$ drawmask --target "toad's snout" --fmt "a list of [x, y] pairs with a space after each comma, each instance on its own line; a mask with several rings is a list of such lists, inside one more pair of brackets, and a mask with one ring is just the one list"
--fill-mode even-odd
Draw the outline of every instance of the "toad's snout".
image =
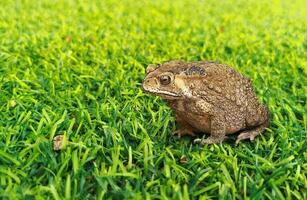
[[155, 89], [159, 87], [158, 81], [154, 78], [147, 78], [149, 79], [145, 79], [142, 84], [142, 89], [147, 92], [154, 92]]

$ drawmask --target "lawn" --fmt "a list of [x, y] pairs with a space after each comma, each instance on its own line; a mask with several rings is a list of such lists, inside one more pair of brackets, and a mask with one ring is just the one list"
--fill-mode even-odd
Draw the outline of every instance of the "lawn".
[[[212, 1], [168, 1], [96, 0], [80, 1], [66, 0], [62, 1], [0, 0], [0, 199], [196, 199], [307, 199], [307, 109], [306, 105], [307, 83], [307, 1]], [[147, 64], [164, 62], [171, 59], [180, 59], [189, 61], [204, 60], [216, 60], [230, 65], [251, 79], [260, 100], [268, 106], [271, 112], [271, 127], [253, 142], [244, 141], [235, 147], [234, 138], [218, 145], [204, 145], [192, 144], [189, 136], [179, 139], [173, 135], [176, 125], [173, 113], [161, 98], [144, 94], [140, 88]], [[57, 135], [64, 135], [65, 148], [59, 151], [53, 150], [53, 138]]]

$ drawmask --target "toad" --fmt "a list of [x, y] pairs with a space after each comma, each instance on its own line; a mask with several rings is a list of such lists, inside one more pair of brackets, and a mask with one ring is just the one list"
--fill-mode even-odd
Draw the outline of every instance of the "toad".
[[175, 112], [175, 117], [180, 129], [175, 132], [180, 136], [187, 135], [195, 137], [200, 133], [206, 133], [211, 135], [207, 138], [202, 140], [198, 139], [194, 141], [201, 141], [201, 144], [206, 144], [221, 143], [230, 134], [239, 133], [236, 140], [236, 144], [245, 139], [252, 140], [269, 126], [269, 112], [267, 107], [258, 100], [250, 80], [229, 66], [215, 62], [207, 62], [203, 61], [195, 62], [187, 62], [176, 60], [175, 60], [156, 65], [149, 65], [146, 70], [146, 75], [142, 84], [143, 91], [162, 97]]

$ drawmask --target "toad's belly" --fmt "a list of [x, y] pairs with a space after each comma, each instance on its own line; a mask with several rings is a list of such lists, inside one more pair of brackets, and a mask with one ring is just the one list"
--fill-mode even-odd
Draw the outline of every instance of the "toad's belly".
[[[195, 129], [194, 131], [197, 133], [211, 133], [211, 116], [209, 115], [200, 115], [187, 113], [181, 112], [177, 113], [179, 116], [180, 114], [181, 119], [185, 119], [185, 120], [189, 125]], [[243, 127], [244, 126], [240, 125], [229, 123], [226, 122], [225, 127], [225, 134], [231, 134], [240, 131]]]
[[180, 115], [181, 119], [185, 119], [186, 122], [195, 129], [195, 132], [210, 133], [211, 131], [211, 124], [210, 115], [200, 115], [185, 113], [178, 113], [176, 114]]

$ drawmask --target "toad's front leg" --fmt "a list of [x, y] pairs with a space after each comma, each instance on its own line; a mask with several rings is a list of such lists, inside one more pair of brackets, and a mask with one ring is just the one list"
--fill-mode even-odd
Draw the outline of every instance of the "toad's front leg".
[[226, 140], [226, 127], [225, 118], [223, 114], [217, 114], [212, 116], [211, 117], [211, 135], [206, 139], [201, 141], [201, 144], [212, 144], [221, 143], [225, 138]]
[[[226, 137], [226, 125], [225, 118], [224, 114], [222, 110], [203, 100], [198, 100], [193, 104], [189, 110], [193, 111], [199, 115], [208, 116], [210, 116], [210, 130], [211, 136], [204, 140], [195, 139], [194, 141], [195, 143], [199, 142], [202, 144], [208, 144], [219, 143], [223, 141]], [[205, 132], [207, 131], [205, 130], [199, 130]]]
[[185, 135], [189, 135], [193, 137], [197, 136], [195, 135], [193, 127], [191, 127], [191, 125], [187, 123], [185, 119], [180, 115], [177, 112], [176, 115], [176, 120], [180, 127], [179, 130], [175, 131], [174, 134], [178, 134], [179, 139], [180, 137]]

